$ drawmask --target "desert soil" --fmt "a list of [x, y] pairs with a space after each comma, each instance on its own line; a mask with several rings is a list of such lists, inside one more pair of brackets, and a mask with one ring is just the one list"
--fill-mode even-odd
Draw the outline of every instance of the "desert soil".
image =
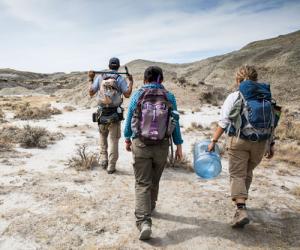
[[[65, 138], [44, 149], [23, 149], [18, 147], [16, 158], [2, 156], [0, 167], [0, 249], [18, 250], [33, 249], [186, 249], [300, 249], [300, 198], [290, 193], [294, 187], [299, 186], [300, 176], [300, 169], [274, 162], [274, 166], [270, 168], [260, 167], [256, 169], [248, 205], [251, 222], [244, 230], [232, 230], [229, 223], [234, 213], [234, 208], [229, 196], [229, 187], [228, 164], [226, 158], [222, 159], [223, 170], [220, 176], [212, 180], [199, 179], [193, 172], [179, 168], [174, 169], [168, 168], [163, 172], [157, 208], [153, 215], [153, 238], [146, 242], [139, 241], [134, 218], [134, 178], [131, 163], [131, 154], [125, 151], [122, 138], [120, 142], [120, 157], [115, 174], [109, 175], [98, 166], [92, 170], [79, 172], [66, 166], [67, 160], [73, 156], [77, 146], [86, 143], [92, 152], [98, 152], [98, 127], [90, 121], [93, 109], [85, 109], [78, 107], [75, 111], [53, 116], [50, 120], [26, 121], [14, 120], [12, 112], [7, 112], [8, 123], [19, 126], [26, 124], [45, 127], [51, 131], [63, 132]], [[184, 132], [193, 120], [206, 126], [217, 120], [219, 108], [206, 106], [201, 111], [192, 114], [188, 109], [181, 117]], [[184, 134], [184, 152], [191, 161], [191, 144], [206, 137], [204, 132], [192, 131]], [[66, 104], [52, 102], [60, 109]], [[289, 169], [286, 173], [281, 169]]]

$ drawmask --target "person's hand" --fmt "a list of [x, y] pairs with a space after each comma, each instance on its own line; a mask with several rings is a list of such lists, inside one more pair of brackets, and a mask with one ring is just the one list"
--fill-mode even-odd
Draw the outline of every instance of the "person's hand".
[[269, 151], [265, 153], [265, 157], [268, 159], [271, 159], [274, 155], [275, 150], [274, 149], [274, 145], [271, 145]]
[[175, 160], [181, 161], [183, 158], [182, 145], [177, 145], [176, 151], [175, 154]]
[[93, 80], [95, 76], [95, 72], [91, 70], [88, 72], [88, 77], [91, 82]]
[[133, 76], [130, 74], [128, 74], [127, 77], [130, 82], [133, 82]]
[[133, 150], [131, 148], [132, 144], [131, 140], [127, 140], [126, 139], [125, 144], [126, 151], [130, 152]]
[[215, 146], [215, 142], [211, 142], [208, 146], [208, 147], [207, 151], [210, 152], [214, 151]]

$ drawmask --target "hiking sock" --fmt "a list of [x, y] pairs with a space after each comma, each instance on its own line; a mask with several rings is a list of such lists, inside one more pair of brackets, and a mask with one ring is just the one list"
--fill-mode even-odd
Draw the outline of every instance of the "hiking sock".
[[237, 203], [236, 205], [238, 209], [246, 209], [246, 204], [244, 203]]

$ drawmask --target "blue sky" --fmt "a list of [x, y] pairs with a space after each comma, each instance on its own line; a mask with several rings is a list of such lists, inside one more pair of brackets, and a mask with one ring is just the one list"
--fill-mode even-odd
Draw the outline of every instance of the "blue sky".
[[110, 57], [115, 56], [120, 58], [122, 64], [135, 59], [143, 59], [176, 63], [190, 62], [239, 49], [250, 42], [292, 32], [300, 29], [300, 1], [266, 0], [230, 0], [226, 1], [216, 0], [138, 0], [114, 0], [108, 1], [92, 0], [0, 0], [0, 68], [12, 68], [40, 72], [72, 71], [105, 68]]

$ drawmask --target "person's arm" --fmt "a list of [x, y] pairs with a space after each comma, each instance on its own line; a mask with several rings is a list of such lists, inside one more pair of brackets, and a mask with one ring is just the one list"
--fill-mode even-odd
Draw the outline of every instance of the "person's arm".
[[128, 85], [125, 79], [123, 77], [121, 82], [121, 84], [120, 82], [122, 92], [125, 98], [130, 98], [132, 92], [133, 86], [133, 79], [132, 75], [128, 75], [128, 81], [129, 79]]
[[183, 160], [183, 155], [182, 144], [179, 144], [177, 145], [176, 146], [175, 159], [180, 161]]
[[272, 144], [271, 142], [271, 144], [268, 151], [266, 152], [265, 156], [267, 159], [271, 159], [274, 155], [275, 154], [275, 150], [274, 145], [276, 144]]
[[[176, 121], [176, 125], [174, 130], [172, 134], [173, 141], [176, 146], [175, 159], [180, 160], [184, 159], [183, 158], [183, 154], [182, 147], [183, 141], [181, 133], [179, 121]], [[177, 105], [175, 96], [169, 92], [167, 97], [172, 104], [172, 106], [173, 110], [177, 111]]]
[[137, 104], [140, 94], [141, 93], [138, 92], [134, 93], [130, 100], [130, 102], [128, 108], [127, 116], [125, 122], [124, 134], [126, 146], [126, 150], [129, 151], [131, 151], [131, 140], [132, 134], [131, 123], [134, 112], [137, 106]]
[[95, 72], [93, 71], [89, 71], [88, 74], [89, 91], [90, 98], [91, 97], [95, 94], [92, 87], [93, 85], [94, 80], [95, 76]]
[[103, 79], [99, 79], [102, 77], [97, 77], [95, 80], [95, 73], [92, 71], [90, 71], [88, 75], [89, 79], [89, 85], [90, 83], [89, 92], [90, 97], [92, 97], [96, 94], [99, 89], [100, 85], [100, 81]]
[[230, 125], [230, 121], [229, 116], [230, 113], [232, 108], [233, 108], [234, 104], [238, 97], [238, 93], [231, 93], [226, 99], [221, 109], [220, 115], [220, 119], [218, 123], [218, 126], [211, 140], [211, 142], [208, 146], [208, 151], [210, 152], [214, 150], [215, 145], [224, 132], [227, 126]]
[[208, 150], [209, 152], [214, 150], [215, 145], [218, 141], [219, 139], [222, 135], [225, 130], [225, 129], [221, 127], [220, 128], [219, 124], [211, 140], [211, 142], [208, 146]]
[[275, 136], [274, 133], [270, 142], [268, 142], [268, 147], [266, 151], [265, 156], [267, 159], [271, 159], [274, 155], [275, 151], [274, 145], [275, 147]]

